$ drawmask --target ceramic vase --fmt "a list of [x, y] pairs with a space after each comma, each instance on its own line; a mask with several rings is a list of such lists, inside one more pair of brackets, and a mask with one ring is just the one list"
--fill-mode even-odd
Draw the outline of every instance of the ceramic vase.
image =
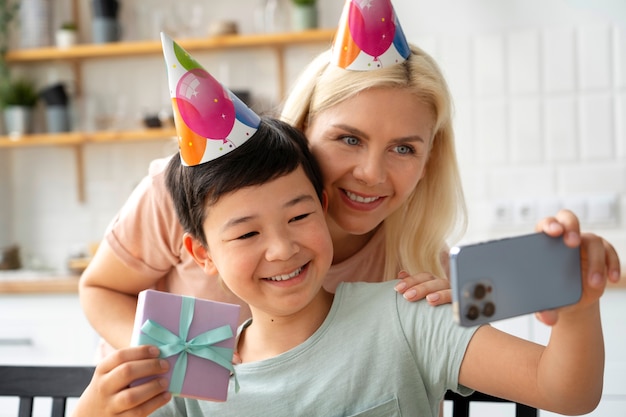
[[31, 107], [21, 106], [7, 106], [4, 110], [4, 121], [6, 133], [12, 137], [18, 137], [30, 133], [32, 130], [32, 114], [33, 110]]
[[67, 48], [74, 46], [77, 42], [77, 32], [74, 30], [63, 29], [59, 29], [55, 34], [55, 42], [57, 47], [62, 49]]
[[35, 48], [48, 46], [52, 45], [51, 14], [51, 0], [20, 0], [19, 16], [20, 22], [19, 26], [20, 38], [19, 40], [20, 48]]

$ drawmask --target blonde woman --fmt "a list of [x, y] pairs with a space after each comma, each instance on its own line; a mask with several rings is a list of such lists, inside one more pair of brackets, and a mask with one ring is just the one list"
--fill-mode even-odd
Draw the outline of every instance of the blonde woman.
[[[329, 209], [327, 217], [335, 246], [335, 263], [356, 255], [374, 238], [380, 241], [372, 255], [372, 262], [376, 263], [376, 275], [394, 280], [402, 269], [425, 278], [429, 276], [447, 278], [447, 241], [452, 232], [463, 233], [466, 223], [466, 210], [456, 158], [451, 116], [452, 103], [445, 79], [434, 60], [418, 47], [412, 46], [406, 62], [373, 71], [348, 71], [331, 64], [328, 51], [317, 57], [302, 74], [285, 103], [280, 118], [304, 131], [324, 174], [326, 190], [329, 196]], [[450, 302], [449, 290], [431, 292], [426, 298], [433, 303]], [[427, 287], [423, 285], [404, 295], [412, 301], [426, 294], [415, 290]]]

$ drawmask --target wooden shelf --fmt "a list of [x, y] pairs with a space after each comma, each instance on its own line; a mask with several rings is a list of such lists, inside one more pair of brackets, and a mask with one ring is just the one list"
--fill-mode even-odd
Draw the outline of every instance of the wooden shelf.
[[[162, 54], [162, 46], [159, 40], [132, 42], [117, 42], [105, 44], [82, 44], [62, 49], [53, 47], [11, 50], [4, 56], [8, 64], [38, 64], [66, 62], [73, 66], [77, 88], [76, 94], [80, 96], [82, 88], [81, 62], [90, 59], [107, 59]], [[189, 51], [210, 51], [251, 48], [268, 48], [275, 52], [277, 63], [278, 95], [283, 98], [286, 94], [285, 75], [285, 51], [286, 47], [310, 44], [326, 44], [330, 47], [336, 29], [321, 29], [305, 31], [270, 34], [229, 35], [190, 39], [175, 39], [180, 46]], [[127, 131], [75, 132], [56, 134], [41, 134], [25, 135], [18, 137], [0, 136], [0, 148], [13, 148], [43, 146], [70, 146], [74, 148], [76, 156], [77, 178], [77, 193], [79, 201], [85, 201], [84, 166], [82, 148], [83, 144], [121, 142], [166, 139], [176, 137], [175, 128], [165, 129], [143, 129]], [[79, 0], [74, 0], [75, 10]]]
[[43, 293], [47, 294], [52, 293], [68, 293], [70, 294], [79, 292], [78, 291], [79, 276], [64, 276], [62, 277], [50, 277], [49, 279], [35, 280], [0, 281], [0, 294], [22, 294]]
[[36, 146], [51, 146], [74, 145], [80, 145], [88, 143], [102, 143], [151, 140], [168, 139], [176, 137], [176, 132], [174, 128], [156, 128], [154, 129], [144, 129], [128, 131], [111, 131], [89, 132], [73, 132], [58, 134], [40, 134], [26, 135], [15, 138], [8, 136], [0, 136], [0, 148], [12, 148]]
[[[81, 44], [65, 49], [61, 49], [53, 47], [16, 50], [7, 51], [6, 58], [7, 63], [23, 63], [60, 60], [79, 60], [99, 58], [109, 58], [156, 54], [162, 53], [161, 41], [140, 41], [138, 42], [119, 42], [104, 44]], [[280, 48], [292, 45], [300, 45], [310, 43], [319, 43], [328, 42], [329, 48], [336, 29], [321, 29], [307, 31], [271, 34], [237, 35], [228, 35], [200, 38], [175, 40], [185, 49], [191, 51], [262, 47]]]
[[80, 202], [85, 202], [84, 164], [83, 160], [82, 145], [90, 143], [102, 143], [159, 140], [172, 139], [177, 136], [176, 132], [174, 128], [153, 129], [144, 129], [129, 131], [74, 132], [58, 134], [42, 134], [26, 135], [15, 138], [8, 136], [0, 136], [0, 149], [5, 148], [35, 147], [48, 146], [69, 146], [74, 149], [76, 163], [77, 175], [77, 195]]
[[[175, 40], [185, 49], [191, 51], [212, 51], [226, 49], [265, 47], [274, 49], [277, 53], [278, 65], [279, 96], [283, 97], [286, 91], [285, 78], [284, 48], [288, 46], [319, 43], [326, 43], [330, 45], [336, 29], [321, 29], [305, 31], [271, 34], [229, 35], [200, 38]], [[65, 49], [53, 47], [25, 49], [8, 51], [5, 59], [10, 64], [33, 64], [57, 61], [74, 62], [78, 89], [81, 89], [79, 61], [90, 59], [105, 59], [144, 55], [154, 55], [162, 53], [161, 41], [119, 42], [104, 44], [81, 44]], [[0, 136], [0, 148], [8, 148], [34, 146], [77, 145], [93, 142], [111, 142], [152, 140], [176, 136], [173, 128], [171, 129], [149, 129], [133, 131], [113, 131], [89, 133], [83, 132], [76, 132], [64, 134], [47, 134], [25, 135], [18, 138], [7, 136]]]

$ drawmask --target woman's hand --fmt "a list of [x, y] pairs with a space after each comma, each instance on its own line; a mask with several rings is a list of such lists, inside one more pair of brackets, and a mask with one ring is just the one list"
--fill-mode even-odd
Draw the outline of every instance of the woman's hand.
[[404, 298], [409, 301], [417, 301], [425, 298], [429, 304], [435, 306], [450, 303], [452, 299], [449, 280], [438, 278], [432, 274], [423, 272], [412, 276], [402, 270], [398, 275], [399, 283], [394, 287], [397, 292], [403, 295]]
[[[607, 281], [618, 282], [621, 274], [619, 257], [614, 247], [607, 241], [599, 236], [589, 233], [581, 233], [578, 219], [570, 210], [560, 210], [555, 217], [548, 217], [540, 221], [536, 226], [536, 230], [554, 237], [562, 236], [566, 245], [570, 247], [580, 247], [582, 277], [583, 281], [583, 295], [577, 306], [592, 304], [596, 302], [604, 291]], [[538, 319], [548, 325], [554, 325], [558, 317], [557, 310], [548, 310], [537, 314]]]
[[[144, 345], [122, 349], [111, 354], [103, 359], [97, 366], [91, 381], [76, 405], [72, 416], [79, 417], [104, 417], [124, 415], [141, 416], [147, 416], [167, 403], [171, 399], [171, 395], [168, 391], [168, 380], [158, 376], [165, 373], [169, 368], [169, 364], [166, 360], [158, 358], [159, 352], [157, 347]], [[156, 377], [144, 383], [130, 387], [131, 383], [141, 378]]]

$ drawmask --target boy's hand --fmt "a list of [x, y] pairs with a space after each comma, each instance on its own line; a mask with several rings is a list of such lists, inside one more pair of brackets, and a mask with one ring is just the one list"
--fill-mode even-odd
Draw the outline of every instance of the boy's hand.
[[[579, 308], [588, 306], [597, 302], [604, 290], [608, 280], [612, 282], [618, 282], [620, 278], [620, 261], [616, 251], [612, 245], [604, 239], [591, 233], [581, 233], [578, 219], [570, 210], [560, 210], [555, 217], [548, 217], [540, 221], [536, 226], [536, 230], [554, 237], [562, 236], [566, 245], [570, 247], [580, 246], [582, 279], [583, 279], [583, 293], [581, 299], [575, 306]], [[538, 319], [548, 325], [554, 325], [559, 317], [556, 309], [537, 313]], [[564, 307], [562, 310], [572, 307]]]
[[403, 295], [404, 298], [409, 301], [417, 301], [426, 298], [429, 304], [435, 306], [450, 303], [452, 299], [449, 280], [439, 278], [429, 273], [420, 273], [410, 276], [406, 271], [401, 271], [398, 275], [399, 283], [394, 287], [397, 292]]
[[96, 368], [91, 381], [79, 400], [72, 415], [78, 417], [103, 417], [128, 415], [137, 416], [147, 416], [167, 403], [171, 398], [171, 394], [167, 392], [168, 382], [165, 378], [156, 378], [137, 386], [129, 387], [130, 383], [144, 377], [156, 376], [167, 372], [169, 365], [168, 361], [158, 358], [159, 352], [157, 347], [144, 345], [122, 349], [111, 354], [103, 359]]

